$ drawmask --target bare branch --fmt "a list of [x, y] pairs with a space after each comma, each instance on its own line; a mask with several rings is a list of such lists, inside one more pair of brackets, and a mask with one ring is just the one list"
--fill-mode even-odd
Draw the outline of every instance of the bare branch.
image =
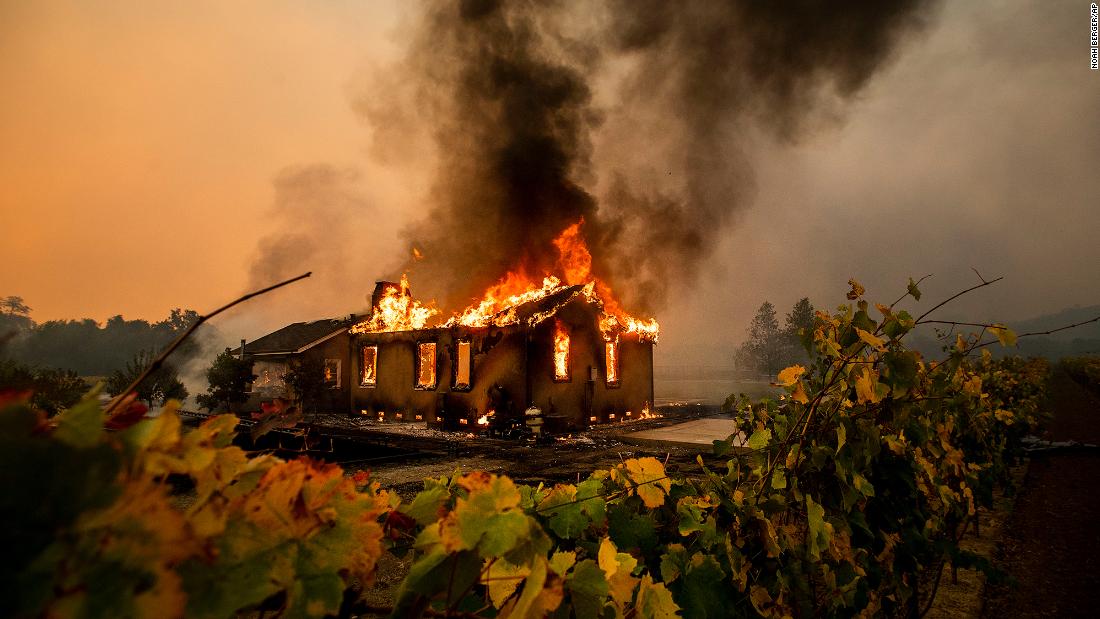
[[125, 398], [125, 396], [136, 390], [139, 385], [162, 366], [168, 357], [203, 323], [221, 313], [241, 303], [250, 299], [311, 276], [311, 271], [257, 291], [245, 295], [205, 315], [201, 316], [167, 347], [158, 356], [131, 384], [111, 401], [106, 410], [106, 416], [109, 417]]
[[921, 324], [924, 318], [936, 310], [957, 298], [972, 291], [993, 284], [1005, 278], [1003, 276], [987, 281], [983, 280], [983, 283], [973, 286], [958, 293], [941, 302], [922, 314], [915, 322], [917, 324]]
[[[1100, 322], [1100, 316], [1093, 317], [1094, 318], [1065, 326], [1046, 331], [1036, 332], [1030, 332], [1016, 335], [1017, 339], [1025, 337], [1028, 337], [1040, 335], [1048, 335], [1062, 331], [1097, 322]], [[979, 344], [973, 347], [972, 350], [996, 343], [999, 340], [991, 340], [991, 341]]]

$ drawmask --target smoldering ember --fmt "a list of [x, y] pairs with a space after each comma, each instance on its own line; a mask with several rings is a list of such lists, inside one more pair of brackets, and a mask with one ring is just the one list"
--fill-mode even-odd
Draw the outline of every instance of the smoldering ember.
[[0, 265], [0, 618], [526, 618], [1091, 617], [1100, 606], [1100, 492], [1100, 278], [1099, 210], [1100, 78], [1087, 66], [1084, 3], [1003, 0], [990, 7], [961, 0], [791, 0], [439, 0], [303, 3], [38, 2], [0, 4]]

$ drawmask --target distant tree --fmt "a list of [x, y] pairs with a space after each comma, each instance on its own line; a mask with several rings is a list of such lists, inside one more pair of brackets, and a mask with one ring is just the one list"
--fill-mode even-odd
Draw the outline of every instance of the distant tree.
[[315, 413], [325, 391], [325, 374], [323, 361], [319, 359], [306, 357], [294, 362], [284, 378], [286, 385], [292, 390], [295, 400], [299, 403], [299, 407], [303, 413]]
[[218, 355], [206, 372], [208, 384], [207, 393], [196, 396], [197, 403], [202, 407], [212, 412], [218, 409], [229, 411], [233, 405], [242, 403], [248, 400], [247, 385], [256, 378], [252, 373], [252, 361], [242, 360], [230, 353], [230, 349], [226, 348], [224, 352]]
[[[170, 399], [183, 400], [188, 396], [188, 392], [171, 365], [165, 364], [136, 387], [137, 397], [151, 406], [162, 405]], [[147, 352], [140, 352], [127, 363], [125, 369], [117, 370], [108, 377], [106, 387], [109, 394], [115, 397], [121, 393], [152, 363], [153, 355]]]
[[775, 376], [780, 370], [785, 357], [786, 342], [784, 333], [780, 329], [774, 306], [766, 300], [760, 307], [748, 327], [749, 337], [739, 350], [737, 355], [739, 364], [756, 372]]
[[88, 389], [86, 384], [74, 371], [51, 368], [35, 368], [13, 361], [0, 361], [0, 391], [31, 392], [31, 405], [52, 415], [75, 404]]
[[784, 365], [788, 365], [808, 359], [808, 354], [803, 343], [803, 334], [812, 335], [815, 324], [815, 309], [807, 297], [802, 297], [793, 307], [791, 312], [786, 315], [784, 329], [784, 333], [787, 345], [787, 358]]
[[11, 295], [0, 299], [0, 310], [9, 315], [15, 315], [28, 316], [31, 308], [26, 305], [22, 297]]

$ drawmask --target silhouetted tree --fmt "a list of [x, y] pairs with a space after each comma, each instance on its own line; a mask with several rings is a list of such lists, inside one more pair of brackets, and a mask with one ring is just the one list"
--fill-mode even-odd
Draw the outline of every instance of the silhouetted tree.
[[222, 408], [227, 411], [232, 410], [232, 406], [247, 401], [248, 397], [247, 391], [248, 385], [255, 377], [252, 373], [252, 361], [242, 360], [230, 353], [228, 348], [218, 355], [206, 372], [208, 384], [207, 393], [196, 396], [197, 403], [202, 407], [212, 412], [216, 409]]
[[325, 391], [325, 383], [324, 362], [319, 359], [306, 357], [297, 361], [292, 364], [284, 379], [303, 413], [315, 413]]
[[766, 300], [760, 307], [749, 325], [749, 338], [741, 347], [738, 353], [738, 365], [754, 371], [774, 376], [782, 367], [786, 345], [784, 334], [780, 329], [774, 306]]
[[786, 315], [784, 329], [787, 342], [787, 357], [783, 365], [788, 365], [798, 362], [808, 360], [808, 352], [803, 344], [805, 340], [803, 334], [811, 338], [815, 324], [815, 309], [807, 297], [802, 297], [793, 307], [791, 312]]
[[22, 297], [12, 295], [0, 299], [0, 310], [9, 315], [15, 315], [28, 316], [31, 308], [26, 305]]
[[[165, 364], [139, 384], [136, 390], [138, 399], [143, 400], [151, 406], [162, 405], [170, 399], [183, 400], [188, 396], [188, 392], [171, 365]], [[115, 371], [107, 378], [106, 387], [109, 394], [115, 396], [121, 393], [151, 364], [154, 357], [150, 352], [140, 352], [127, 363], [125, 369]]]

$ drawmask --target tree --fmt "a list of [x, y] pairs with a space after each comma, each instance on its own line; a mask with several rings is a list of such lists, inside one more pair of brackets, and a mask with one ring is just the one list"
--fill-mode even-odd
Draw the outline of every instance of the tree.
[[32, 391], [31, 401], [32, 405], [53, 415], [75, 404], [88, 389], [88, 385], [73, 371], [53, 368], [35, 368], [13, 361], [5, 360], [0, 362], [0, 389], [17, 392]]
[[784, 328], [784, 332], [787, 345], [788, 353], [784, 366], [792, 364], [798, 361], [809, 359], [803, 342], [812, 341], [813, 330], [815, 325], [815, 309], [807, 297], [803, 297], [793, 307], [791, 312], [786, 315]]
[[20, 315], [26, 317], [32, 309], [24, 303], [23, 297], [12, 295], [0, 299], [0, 307], [7, 315]]
[[321, 359], [305, 357], [293, 363], [284, 380], [286, 384], [291, 390], [303, 413], [315, 413], [325, 391], [325, 384], [324, 363]]
[[760, 307], [749, 325], [749, 338], [740, 348], [737, 355], [739, 364], [756, 372], [774, 375], [780, 370], [785, 357], [784, 352], [786, 345], [784, 334], [780, 329], [774, 306], [766, 300]]
[[233, 404], [240, 404], [248, 400], [247, 385], [256, 378], [252, 373], [252, 362], [240, 359], [230, 353], [230, 349], [226, 348], [224, 352], [218, 355], [206, 372], [208, 383], [207, 393], [198, 395], [195, 400], [202, 407], [212, 412], [217, 409], [231, 410]]
[[[188, 391], [179, 379], [176, 370], [170, 364], [165, 364], [139, 384], [135, 390], [138, 398], [151, 406], [162, 405], [170, 399], [184, 400], [188, 395]], [[152, 362], [154, 357], [151, 353], [143, 351], [134, 356], [126, 365], [125, 369], [115, 371], [108, 378], [106, 384], [108, 393], [113, 396], [121, 394]]]

